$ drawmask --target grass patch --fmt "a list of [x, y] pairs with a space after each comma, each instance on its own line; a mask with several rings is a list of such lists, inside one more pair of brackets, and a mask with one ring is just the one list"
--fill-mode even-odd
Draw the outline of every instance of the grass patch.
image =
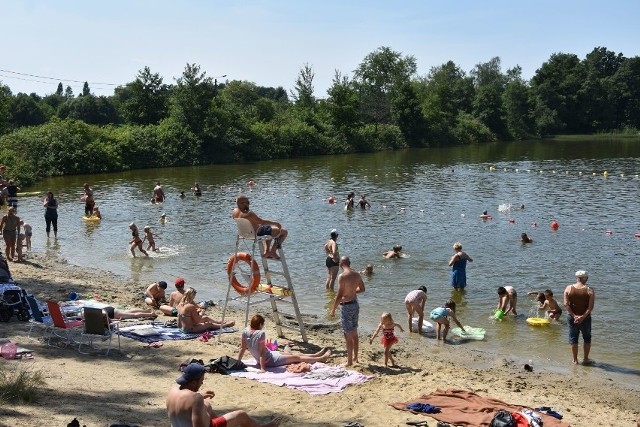
[[0, 367], [0, 402], [4, 402], [11, 403], [15, 402], [26, 403], [34, 403], [37, 399], [37, 392], [45, 383], [44, 379], [40, 371], [36, 371], [32, 372], [25, 363], [18, 363], [16, 369], [9, 371], [4, 367]]

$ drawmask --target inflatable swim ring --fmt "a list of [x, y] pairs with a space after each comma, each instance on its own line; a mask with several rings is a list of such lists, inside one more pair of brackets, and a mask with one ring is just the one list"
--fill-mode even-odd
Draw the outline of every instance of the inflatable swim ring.
[[39, 191], [34, 191], [32, 192], [19, 192], [18, 191], [17, 196], [22, 197], [37, 196], [41, 194], [41, 192]]
[[546, 318], [532, 317], [530, 317], [526, 319], [527, 324], [531, 325], [532, 326], [547, 326], [550, 324], [550, 320]]
[[[226, 270], [231, 284], [236, 291], [241, 294], [251, 293], [255, 292], [260, 284], [260, 272], [259, 267], [255, 260], [253, 260], [250, 254], [245, 252], [240, 252], [234, 255], [231, 255], [228, 261]], [[243, 261], [251, 266], [251, 282], [248, 286], [244, 286], [237, 280], [236, 276], [235, 265], [237, 261]]]
[[94, 216], [86, 217], [88, 216], [84, 216], [81, 218], [85, 221], [99, 221], [102, 219], [96, 216]]
[[289, 296], [293, 295], [293, 291], [289, 289], [284, 288], [277, 286], [270, 285], [266, 284], [260, 284], [256, 287], [258, 291], [275, 295], [282, 296]]

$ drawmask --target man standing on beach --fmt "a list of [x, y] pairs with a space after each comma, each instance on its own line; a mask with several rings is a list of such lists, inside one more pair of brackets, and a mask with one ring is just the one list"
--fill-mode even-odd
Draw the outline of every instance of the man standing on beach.
[[584, 343], [583, 352], [583, 364], [588, 365], [592, 363], [589, 358], [589, 354], [591, 345], [591, 314], [594, 306], [595, 296], [595, 292], [586, 283], [588, 279], [588, 273], [584, 270], [580, 270], [575, 273], [576, 279], [576, 283], [566, 287], [564, 293], [564, 304], [568, 312], [567, 322], [569, 326], [569, 342], [571, 346], [574, 365], [578, 363], [578, 344], [580, 332], [582, 334]]
[[281, 421], [275, 419], [265, 424], [260, 424], [253, 419], [244, 411], [235, 411], [219, 416], [215, 414], [209, 402], [205, 402], [205, 399], [212, 399], [216, 394], [212, 391], [198, 392], [204, 381], [206, 368], [198, 363], [192, 363], [186, 366], [181, 376], [176, 379], [177, 386], [171, 387], [166, 400], [167, 411], [172, 427], [260, 427], [277, 427]]
[[333, 317], [339, 304], [341, 307], [341, 323], [346, 342], [347, 354], [347, 361], [346, 366], [350, 366], [359, 363], [358, 356], [358, 330], [359, 304], [357, 298], [357, 294], [365, 291], [365, 285], [359, 273], [351, 269], [350, 257], [344, 256], [340, 260], [339, 265], [343, 270], [338, 279], [338, 290], [330, 316]]
[[248, 197], [244, 195], [239, 195], [236, 200], [237, 207], [233, 209], [232, 216], [234, 219], [239, 218], [247, 219], [253, 226], [257, 236], [271, 235], [276, 241], [270, 248], [270, 241], [265, 242], [265, 251], [264, 256], [268, 258], [280, 259], [276, 252], [279, 247], [285, 240], [289, 232], [282, 227], [280, 223], [274, 221], [263, 219], [250, 210], [249, 206], [250, 204]]

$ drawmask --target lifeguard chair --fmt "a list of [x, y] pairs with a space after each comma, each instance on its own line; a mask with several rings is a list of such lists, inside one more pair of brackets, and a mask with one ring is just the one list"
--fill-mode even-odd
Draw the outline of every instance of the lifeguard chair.
[[[299, 308], [293, 285], [286, 261], [284, 251], [280, 244], [279, 239], [270, 235], [262, 236], [257, 236], [253, 226], [249, 220], [242, 218], [236, 218], [237, 236], [234, 254], [229, 259], [227, 264], [228, 286], [222, 317], [224, 323], [227, 308], [230, 301], [238, 299], [246, 299], [245, 328], [248, 323], [250, 306], [270, 302], [278, 337], [284, 337], [282, 328], [299, 329], [304, 342], [307, 342], [305, 326]], [[289, 304], [293, 307], [294, 313], [291, 317], [295, 317], [298, 324], [297, 328], [282, 322], [278, 303]], [[278, 260], [263, 256], [263, 247], [269, 242], [277, 247]], [[270, 270], [269, 261], [280, 264], [281, 271]], [[261, 274], [260, 268], [256, 260], [256, 250], [261, 261], [264, 278]], [[274, 283], [275, 277], [283, 277], [285, 283]], [[230, 295], [232, 289], [239, 293], [239, 297], [234, 298]]]

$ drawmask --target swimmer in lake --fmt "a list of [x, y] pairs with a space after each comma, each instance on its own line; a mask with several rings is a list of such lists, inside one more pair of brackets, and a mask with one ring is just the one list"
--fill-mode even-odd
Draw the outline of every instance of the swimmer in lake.
[[386, 251], [383, 255], [385, 259], [390, 259], [399, 258], [403, 257], [402, 249], [402, 245], [395, 245], [391, 251]]
[[523, 233], [522, 232], [520, 241], [523, 243], [531, 243], [534, 241], [526, 234], [528, 233]]

